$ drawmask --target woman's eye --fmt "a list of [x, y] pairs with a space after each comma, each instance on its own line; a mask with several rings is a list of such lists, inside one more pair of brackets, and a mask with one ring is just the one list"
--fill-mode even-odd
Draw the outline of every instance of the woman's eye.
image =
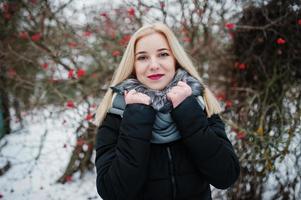
[[144, 56], [140, 56], [136, 59], [139, 60], [144, 60], [148, 57]]
[[163, 57], [169, 56], [169, 54], [167, 53], [161, 53], [160, 56]]

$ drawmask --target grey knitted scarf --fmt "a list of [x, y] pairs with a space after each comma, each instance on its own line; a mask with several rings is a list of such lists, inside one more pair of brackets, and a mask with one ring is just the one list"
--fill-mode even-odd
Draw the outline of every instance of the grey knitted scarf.
[[166, 94], [173, 86], [177, 85], [178, 81], [185, 81], [192, 89], [192, 95], [196, 96], [197, 100], [202, 108], [204, 110], [204, 102], [202, 96], [203, 87], [198, 80], [189, 75], [186, 71], [182, 69], [178, 69], [174, 78], [167, 86], [166, 88], [160, 91], [153, 90], [146, 87], [134, 78], [130, 78], [126, 80], [114, 87], [110, 87], [117, 93], [112, 106], [108, 112], [110, 113], [117, 114], [123, 117], [123, 113], [126, 105], [123, 94], [125, 90], [129, 90], [134, 89], [139, 92], [146, 94], [151, 97], [151, 106], [157, 111], [155, 121], [153, 126], [151, 142], [158, 144], [167, 143], [181, 139], [181, 136], [170, 114], [172, 107], [172, 103], [167, 99]]
[[188, 74], [188, 72], [183, 69], [179, 68], [176, 72], [176, 73], [173, 79], [164, 89], [160, 91], [147, 88], [146, 86], [142, 84], [135, 78], [130, 78], [125, 80], [119, 84], [114, 87], [111, 87], [112, 90], [120, 94], [123, 94], [126, 89], [128, 91], [134, 89], [138, 92], [144, 93], [144, 94], [148, 95], [151, 99], [151, 105], [155, 110], [163, 113], [167, 113], [171, 111], [173, 107], [172, 104], [167, 98], [166, 94], [170, 91], [172, 87], [176, 86], [179, 81], [184, 81], [191, 87], [192, 91], [192, 95], [197, 96], [203, 96], [202, 93], [204, 88], [203, 87], [198, 80]]

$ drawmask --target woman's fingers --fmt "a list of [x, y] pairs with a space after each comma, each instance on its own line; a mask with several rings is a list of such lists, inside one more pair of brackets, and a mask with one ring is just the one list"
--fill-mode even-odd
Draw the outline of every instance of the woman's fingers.
[[180, 86], [186, 86], [187, 84], [185, 82], [181, 81], [179, 81], [177, 85]]
[[172, 103], [174, 108], [178, 106], [184, 99], [192, 94], [192, 90], [190, 86], [185, 82], [181, 81], [179, 81], [176, 86], [175, 86], [167, 93], [167, 97]]
[[136, 91], [136, 90], [133, 89], [129, 91], [130, 92], [125, 93], [125, 98], [126, 104], [139, 103], [145, 104], [148, 105], [150, 104], [150, 97], [147, 95]]
[[129, 91], [128, 94], [132, 95], [136, 93], [137, 93], [135, 89], [133, 89]]

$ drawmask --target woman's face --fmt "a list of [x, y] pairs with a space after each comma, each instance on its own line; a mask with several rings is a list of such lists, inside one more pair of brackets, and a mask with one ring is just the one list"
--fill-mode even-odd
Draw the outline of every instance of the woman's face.
[[158, 33], [153, 33], [143, 37], [138, 40], [136, 44], [135, 53], [135, 60], [134, 65], [136, 76], [139, 81], [146, 86], [151, 89], [157, 90], [161, 90], [165, 88], [172, 80], [175, 74], [175, 69], [176, 61], [174, 56], [172, 53], [168, 43], [166, 39], [162, 34]]

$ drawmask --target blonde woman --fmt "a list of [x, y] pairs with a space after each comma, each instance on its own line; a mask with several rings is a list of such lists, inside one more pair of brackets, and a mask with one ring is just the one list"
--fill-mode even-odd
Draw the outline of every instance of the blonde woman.
[[239, 162], [231, 144], [226, 135], [224, 125], [219, 116], [221, 109], [218, 102], [208, 87], [204, 85], [193, 64], [173, 33], [167, 26], [161, 23], [156, 23], [149, 25], [143, 26], [132, 35], [120, 64], [113, 77], [110, 88], [105, 95], [96, 113], [96, 121], [98, 128], [95, 147], [96, 151], [97, 189], [100, 196], [105, 200], [170, 200], [177, 199], [194, 200], [211, 199], [210, 184], [217, 188], [226, 189], [234, 183], [239, 175]]

